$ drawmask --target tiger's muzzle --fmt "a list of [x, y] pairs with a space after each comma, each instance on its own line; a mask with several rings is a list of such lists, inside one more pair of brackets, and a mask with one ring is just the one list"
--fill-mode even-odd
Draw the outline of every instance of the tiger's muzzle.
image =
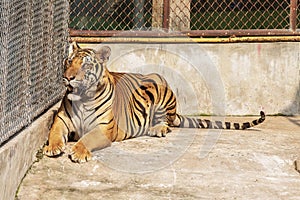
[[72, 93], [76, 94], [79, 93], [79, 88], [78, 90], [79, 86], [78, 88], [79, 84], [78, 85], [77, 81], [73, 80], [68, 80], [67, 78], [63, 78], [63, 82], [65, 86], [67, 89], [68, 93]]
[[63, 82], [67, 89], [67, 95], [68, 99], [72, 101], [76, 101], [81, 100], [83, 95], [82, 92], [85, 90], [80, 89], [80, 82], [79, 82], [75, 80], [68, 80], [67, 78], [63, 78]]

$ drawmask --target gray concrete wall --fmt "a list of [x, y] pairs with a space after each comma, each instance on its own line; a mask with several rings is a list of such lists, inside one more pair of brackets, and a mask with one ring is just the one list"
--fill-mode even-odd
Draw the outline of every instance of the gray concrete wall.
[[[112, 48], [112, 53], [108, 68], [112, 71], [120, 71], [145, 73], [156, 72], [162, 74], [168, 81], [177, 96], [179, 104], [179, 112], [183, 114], [201, 114], [252, 115], [258, 114], [260, 109], [264, 109], [267, 114], [279, 114], [277, 113], [300, 115], [300, 95], [299, 82], [300, 78], [299, 71], [300, 69], [299, 58], [300, 43], [292, 42], [277, 43], [242, 43], [220, 44], [107, 44]], [[106, 44], [82, 44], [82, 47], [91, 47], [96, 49]]]
[[15, 194], [21, 181], [29, 168], [36, 159], [36, 153], [47, 140], [48, 133], [53, 121], [53, 115], [58, 108], [59, 104], [57, 104], [41, 116], [25, 129], [18, 134], [3, 145], [1, 146], [0, 151], [0, 200], [15, 200]]

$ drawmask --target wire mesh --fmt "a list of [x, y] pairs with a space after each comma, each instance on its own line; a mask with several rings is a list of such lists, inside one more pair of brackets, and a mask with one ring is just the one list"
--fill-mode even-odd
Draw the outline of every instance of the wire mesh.
[[244, 29], [289, 29], [289, 0], [267, 0], [263, 1], [251, 0], [225, 0], [204, 1], [206, 0], [197, 1], [193, 0], [191, 4], [191, 30], [221, 30]]
[[0, 39], [1, 51], [0, 55], [1, 63], [0, 83], [1, 85], [0, 90], [1, 94], [0, 103], [0, 144], [29, 124], [39, 115], [56, 102], [62, 96], [63, 92], [62, 84], [59, 84], [63, 72], [62, 63], [67, 44], [68, 28], [68, 0], [57, 0], [54, 4], [52, 0], [34, 0], [30, 1], [10, 0], [0, 0]]
[[[155, 28], [160, 28], [181, 31], [188, 31], [203, 30], [209, 31], [214, 30], [219, 33], [220, 30], [269, 30], [290, 30], [292, 21], [293, 20], [297, 21], [297, 28], [299, 25], [300, 16], [299, 11], [299, 4], [298, 0], [227, 0], [212, 0], [210, 1], [202, 0], [127, 0], [123, 1], [119, 0], [110, 0], [106, 1], [102, 0], [73, 0], [70, 4], [71, 11], [70, 18], [70, 28], [77, 30], [96, 30], [101, 31], [114, 30], [118, 31], [127, 30], [152, 30]], [[291, 19], [291, 6], [293, 1], [298, 1], [297, 14], [294, 19]]]
[[152, 1], [148, 0], [74, 0], [70, 2], [71, 11], [70, 9], [70, 27], [80, 30], [122, 30], [143, 29], [147, 29], [151, 27], [152, 7]]

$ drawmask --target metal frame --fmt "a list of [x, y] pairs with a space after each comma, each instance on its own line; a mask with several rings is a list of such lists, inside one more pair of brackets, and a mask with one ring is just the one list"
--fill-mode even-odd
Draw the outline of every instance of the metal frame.
[[71, 41], [75, 41], [79, 43], [160, 43], [158, 44], [165, 43], [226, 43], [249, 42], [300, 42], [300, 36], [256, 36], [252, 37], [236, 37], [230, 38], [232, 37], [222, 38], [205, 38], [199, 37], [195, 38], [181, 37], [71, 37]]

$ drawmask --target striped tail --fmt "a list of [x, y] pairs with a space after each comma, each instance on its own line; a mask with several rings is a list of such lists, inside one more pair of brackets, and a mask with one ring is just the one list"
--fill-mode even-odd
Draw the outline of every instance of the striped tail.
[[177, 115], [180, 120], [180, 125], [176, 127], [185, 128], [197, 128], [216, 129], [235, 129], [237, 130], [242, 129], [246, 129], [257, 125], [262, 123], [265, 119], [265, 114], [262, 110], [260, 113], [260, 118], [258, 119], [256, 119], [251, 122], [238, 123], [234, 122], [210, 121], [212, 120], [186, 117], [185, 116]]

